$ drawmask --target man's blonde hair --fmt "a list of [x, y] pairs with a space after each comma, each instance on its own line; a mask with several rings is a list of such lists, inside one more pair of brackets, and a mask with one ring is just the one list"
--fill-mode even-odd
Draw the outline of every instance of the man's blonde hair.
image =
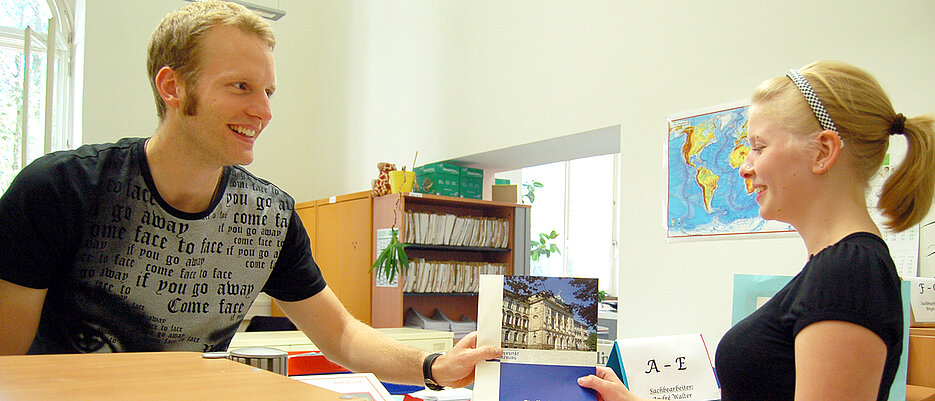
[[[165, 119], [166, 106], [156, 87], [155, 78], [162, 67], [172, 68], [180, 77], [184, 85], [192, 89], [197, 81], [202, 63], [201, 57], [203, 37], [210, 28], [221, 25], [234, 26], [246, 32], [254, 34], [266, 43], [271, 51], [275, 46], [275, 40], [269, 24], [256, 14], [241, 5], [229, 2], [213, 1], [197, 1], [165, 16], [153, 34], [149, 46], [147, 65], [148, 73], [155, 98], [158, 117], [161, 123]], [[191, 108], [189, 115], [194, 113], [194, 102], [182, 108]]]

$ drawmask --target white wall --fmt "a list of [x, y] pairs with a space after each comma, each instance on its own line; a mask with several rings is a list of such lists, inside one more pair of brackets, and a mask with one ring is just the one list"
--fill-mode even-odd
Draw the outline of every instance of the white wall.
[[[702, 2], [642, 2], [632, 17], [624, 16], [626, 71], [631, 74], [623, 90], [636, 96], [624, 96], [619, 108], [622, 124], [632, 130], [623, 134], [621, 159], [625, 172], [658, 165], [659, 155], [645, 150], [663, 149], [664, 114], [746, 97], [760, 81], [818, 59], [841, 59], [870, 70], [887, 89], [898, 111], [911, 115], [935, 111], [935, 49], [920, 45], [935, 39], [935, 29], [923, 16], [935, 13], [935, 3], [920, 1], [884, 3], [864, 1]], [[632, 320], [620, 326], [622, 335], [652, 335], [699, 329], [714, 342], [730, 327], [731, 278], [734, 273], [795, 274], [807, 260], [806, 251], [798, 239], [727, 240], [666, 244], [664, 238], [662, 199], [666, 181], [662, 169], [651, 168], [644, 174], [633, 174], [623, 185], [645, 189], [651, 196], [635, 197], [622, 215], [621, 254], [634, 256], [621, 262], [621, 290], [625, 297], [623, 314]]]
[[[288, 10], [284, 18], [272, 24], [277, 40], [276, 55], [278, 88], [273, 100], [273, 119], [256, 145], [256, 162], [251, 169], [256, 175], [273, 180], [300, 201], [312, 199], [314, 186], [324, 169], [331, 175], [344, 170], [331, 167], [343, 161], [342, 155], [350, 151], [342, 142], [331, 140], [344, 130], [342, 122], [347, 120], [345, 55], [351, 47], [346, 42], [347, 23], [341, 19], [342, 9], [321, 11], [313, 8], [329, 6], [328, 2], [285, 1], [281, 8]], [[145, 65], [148, 42], [153, 30], [167, 13], [188, 3], [181, 0], [161, 0], [145, 2], [130, 2], [115, 0], [86, 0], [86, 20], [83, 125], [83, 142], [88, 143], [106, 142], [129, 136], [150, 136], [158, 123]], [[333, 182], [342, 182], [341, 177], [335, 177]], [[357, 184], [355, 190], [361, 189], [365, 184]]]
[[[832, 58], [852, 62], [874, 73], [891, 95], [898, 110], [908, 115], [935, 111], [935, 49], [928, 45], [935, 37], [935, 27], [926, 19], [935, 13], [935, 3], [923, 0], [893, 2], [849, 1], [718, 2], [520, 1], [439, 2], [434, 0], [317, 2], [282, 0], [276, 4], [289, 13], [273, 26], [279, 42], [276, 52], [279, 89], [274, 99], [274, 119], [258, 143], [254, 172], [277, 183], [301, 201], [366, 189], [380, 160], [409, 165], [416, 149], [422, 164], [618, 124], [622, 124], [621, 153], [623, 194], [644, 193], [623, 198], [621, 221], [621, 337], [700, 332], [714, 345], [730, 324], [731, 277], [735, 273], [795, 274], [807, 258], [804, 248], [796, 237], [666, 243], [664, 223], [665, 174], [662, 168], [667, 114], [743, 99], [761, 81], [817, 59]], [[84, 141], [98, 142], [130, 135], [148, 135], [155, 128], [155, 112], [143, 65], [150, 31], [167, 11], [185, 3], [174, 0], [129, 3], [115, 0], [88, 0], [85, 80]]]

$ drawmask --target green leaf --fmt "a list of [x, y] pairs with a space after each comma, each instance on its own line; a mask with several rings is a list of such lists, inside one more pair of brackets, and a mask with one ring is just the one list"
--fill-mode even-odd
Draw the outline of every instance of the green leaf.
[[[395, 274], [395, 259], [392, 257], [388, 257], [384, 264], [384, 272], [389, 282], [393, 280], [392, 279]], [[392, 248], [389, 248], [392, 253]]]
[[404, 249], [408, 244], [401, 244], [398, 251], [398, 254], [401, 267], [401, 274], [405, 274], [409, 267], [409, 259]]
[[371, 267], [369, 271], [369, 272], [373, 272], [373, 270], [378, 268], [379, 266], [383, 265], [384, 262], [388, 256], [389, 252], [385, 248], [378, 256], [377, 258]]

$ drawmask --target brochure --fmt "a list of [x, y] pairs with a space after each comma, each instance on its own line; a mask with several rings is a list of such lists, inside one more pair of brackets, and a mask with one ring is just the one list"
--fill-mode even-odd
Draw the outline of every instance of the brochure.
[[597, 356], [597, 333], [598, 285], [597, 279], [520, 276], [482, 275], [480, 279], [478, 309], [478, 346], [499, 345], [504, 351], [500, 359], [483, 362], [477, 365], [473, 401], [521, 401], [530, 400], [545, 401], [596, 400], [596, 393], [577, 384], [577, 378], [595, 373], [595, 363]]

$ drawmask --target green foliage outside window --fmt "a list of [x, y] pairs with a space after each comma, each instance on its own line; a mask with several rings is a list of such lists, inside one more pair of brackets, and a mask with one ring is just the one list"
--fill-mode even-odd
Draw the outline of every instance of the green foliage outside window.
[[[561, 254], [559, 248], [553, 241], [560, 235], [555, 229], [548, 233], [539, 233], [537, 240], [530, 240], [530, 257], [532, 261], [538, 261], [540, 257], [549, 258], [552, 253]], [[540, 182], [536, 181], [531, 181], [523, 184], [526, 193], [522, 196], [531, 204], [535, 201], [535, 190], [545, 186]]]
[[[25, 53], [22, 45], [11, 46], [8, 41], [0, 45], [0, 194], [4, 193], [22, 166], [22, 120], [28, 118], [31, 132], [42, 132], [45, 100], [45, 47], [33, 36], [33, 45], [28, 76], [30, 89], [30, 104], [25, 113], [23, 107]], [[0, 26], [11, 29], [15, 32], [23, 32], [27, 26], [44, 38], [48, 28], [48, 20], [51, 14], [44, 0], [12, 0], [3, 2], [0, 6]], [[41, 154], [41, 135], [33, 135], [29, 137], [30, 155]]]

